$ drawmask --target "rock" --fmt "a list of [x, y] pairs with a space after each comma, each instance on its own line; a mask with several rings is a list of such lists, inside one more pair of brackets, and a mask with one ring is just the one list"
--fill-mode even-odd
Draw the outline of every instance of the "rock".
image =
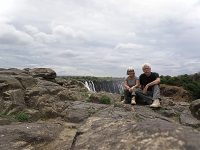
[[200, 120], [200, 99], [198, 99], [194, 101], [190, 104], [189, 109], [190, 109], [193, 116]]
[[36, 77], [41, 77], [45, 79], [55, 79], [56, 77], [56, 72], [53, 70], [49, 68], [35, 68], [33, 69], [27, 68], [23, 70], [27, 71], [31, 76]]
[[0, 68], [0, 77], [2, 73], [2, 75], [4, 75], [8, 76], [17, 75], [21, 75], [25, 76], [29, 74], [28, 73], [27, 71], [15, 68], [3, 69], [5, 68]]
[[175, 106], [175, 102], [174, 102], [172, 97], [164, 97], [163, 99], [162, 97], [161, 104], [163, 107], [168, 106]]
[[4, 118], [1, 118], [0, 116], [0, 126], [4, 125], [8, 125], [11, 124], [12, 120]]
[[17, 79], [14, 78], [16, 77], [10, 76], [0, 75], [0, 84], [1, 82], [0, 87], [1, 91], [3, 91], [3, 92], [7, 90], [18, 89], [24, 89], [24, 88], [21, 84]]
[[89, 117], [87, 121], [82, 124], [78, 130], [76, 140], [73, 146], [73, 150], [84, 149], [99, 149], [101, 146], [101, 149], [113, 150], [114, 149], [142, 149], [146, 150], [151, 149], [158, 149], [162, 148], [163, 150], [174, 149], [189, 149], [198, 150], [200, 145], [199, 140], [200, 136], [199, 132], [191, 128], [187, 127], [183, 127], [177, 124], [171, 123], [167, 121], [160, 119], [149, 119], [145, 121], [139, 122], [130, 121], [125, 119], [118, 119], [95, 117]]
[[3, 150], [9, 150], [13, 149], [17, 150], [26, 149], [31, 150], [36, 149], [53, 150], [70, 149], [77, 131], [76, 126], [78, 125], [70, 123], [67, 123], [63, 121], [54, 119], [54, 120], [36, 122], [34, 123], [17, 123], [8, 125], [0, 126], [0, 133], [1, 137], [0, 144], [0, 149]]
[[187, 106], [191, 105], [187, 102], [178, 102], [176, 103], [182, 106]]
[[187, 110], [182, 113], [181, 114], [180, 119], [180, 123], [186, 126], [190, 126], [196, 128], [200, 127], [200, 120], [198, 120], [192, 116], [190, 111]]
[[119, 102], [120, 100], [120, 95], [111, 93], [103, 92], [94, 92], [96, 93], [91, 93], [91, 94], [88, 101], [94, 103], [104, 103], [102, 100], [103, 96], [106, 96], [104, 97], [109, 98], [109, 102], [111, 102], [107, 104], [113, 104], [115, 102]]
[[160, 92], [163, 96], [168, 97], [173, 97], [173, 100], [177, 102], [178, 101], [187, 101], [191, 98], [189, 98], [189, 93], [181, 87], [173, 86], [162, 84], [160, 84]]
[[65, 80], [64, 84], [63, 82], [63, 87], [70, 88], [68, 89], [73, 89], [80, 92], [80, 90], [84, 90], [86, 93], [88, 90], [84, 84], [84, 83], [81, 82], [76, 80]]
[[[56, 77], [56, 73], [52, 69], [44, 68], [26, 69], [22, 70], [13, 68], [9, 69], [4, 69], [0, 68], [0, 139], [0, 150], [14, 149], [18, 150], [25, 149], [63, 150], [67, 149], [71, 150], [82, 149], [105, 149], [109, 150], [118, 149], [190, 149], [199, 149], [200, 128], [198, 119], [199, 115], [199, 99], [190, 104], [185, 102], [177, 102], [172, 95], [162, 98], [162, 108], [154, 109], [150, 108], [149, 105], [134, 105], [120, 103], [120, 95], [104, 92], [92, 92], [87, 90], [82, 82], [73, 80], [66, 80], [63, 78]], [[22, 117], [21, 121], [26, 120], [26, 115], [30, 116], [28, 122], [17, 122], [18, 117]], [[106, 100], [109, 98], [110, 104], [101, 104], [103, 95]], [[21, 116], [16, 117], [19, 113]], [[189, 111], [189, 106], [191, 111]]]
[[24, 99], [25, 93], [24, 91], [20, 89], [15, 89], [17, 90], [10, 90], [3, 93], [3, 100], [4, 100], [1, 105], [2, 105], [4, 109], [3, 112], [7, 114], [13, 114], [24, 109], [25, 108], [26, 108], [25, 102]]
[[36, 85], [37, 83], [39, 81], [31, 76], [26, 76], [18, 75], [13, 77], [15, 77], [15, 79], [16, 79], [20, 82], [24, 89], [32, 87]]
[[162, 113], [162, 115], [164, 115], [166, 117], [171, 117], [169, 118], [176, 116], [177, 114], [175, 110], [173, 109], [168, 110], [170, 109], [166, 110], [165, 109]]
[[65, 120], [69, 122], [78, 123], [82, 122], [83, 121], [89, 117], [100, 111], [101, 111], [108, 107], [107, 105], [99, 104], [88, 103], [76, 101], [75, 102], [71, 103], [73, 102], [68, 103], [68, 105], [64, 111], [62, 112], [62, 116], [63, 115]]

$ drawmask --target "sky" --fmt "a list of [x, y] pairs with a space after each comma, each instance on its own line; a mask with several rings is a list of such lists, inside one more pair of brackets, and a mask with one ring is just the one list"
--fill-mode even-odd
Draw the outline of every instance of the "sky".
[[136, 77], [142, 73], [142, 65], [145, 63], [151, 63], [152, 72], [157, 72], [161, 75], [165, 75], [176, 76], [184, 74], [191, 74], [198, 73], [200, 69], [200, 0], [102, 0], [16, 0], [0, 0], [0, 68], [51, 68], [59, 75], [91, 76], [102, 77], [125, 77], [127, 69], [131, 66], [135, 69]]

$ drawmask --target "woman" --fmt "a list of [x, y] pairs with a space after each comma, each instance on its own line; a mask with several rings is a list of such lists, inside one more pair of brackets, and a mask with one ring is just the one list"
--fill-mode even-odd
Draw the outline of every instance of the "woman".
[[138, 77], [135, 76], [135, 73], [133, 68], [131, 67], [130, 66], [127, 70], [127, 75], [129, 76], [125, 79], [124, 84], [125, 89], [124, 92], [124, 96], [125, 100], [124, 103], [132, 103], [130, 104], [134, 105], [136, 104], [135, 97], [135, 91], [138, 86], [139, 86], [139, 82]]

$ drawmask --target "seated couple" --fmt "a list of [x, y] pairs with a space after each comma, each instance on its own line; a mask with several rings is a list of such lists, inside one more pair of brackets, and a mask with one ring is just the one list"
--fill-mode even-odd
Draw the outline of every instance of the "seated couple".
[[[125, 97], [124, 103], [130, 103], [133, 105], [135, 105], [137, 101], [137, 103], [146, 104], [150, 105], [150, 107], [155, 108], [160, 107], [160, 90], [159, 85], [160, 81], [159, 74], [155, 72], [151, 72], [151, 69], [150, 64], [147, 63], [142, 66], [142, 69], [144, 73], [139, 76], [139, 80], [135, 75], [134, 69], [131, 66], [127, 71], [127, 75], [129, 76], [125, 79], [124, 86], [125, 87], [124, 94], [124, 99]], [[140, 84], [141, 88], [138, 88]]]

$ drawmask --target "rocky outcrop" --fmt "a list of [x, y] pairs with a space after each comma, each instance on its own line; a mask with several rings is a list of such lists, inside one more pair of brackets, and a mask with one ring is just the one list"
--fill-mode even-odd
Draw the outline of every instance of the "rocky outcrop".
[[36, 68], [32, 69], [28, 68], [23, 69], [28, 72], [28, 74], [32, 76], [33, 77], [41, 77], [48, 80], [53, 79], [57, 78], [56, 77], [56, 72], [49, 68]]
[[[186, 102], [175, 102], [172, 94], [167, 97], [162, 97], [162, 108], [156, 109], [152, 109], [147, 105], [137, 105], [133, 106], [129, 104], [122, 104], [120, 101], [120, 95], [103, 92], [89, 92], [82, 82], [74, 80], [66, 80], [62, 78], [56, 77], [56, 73], [52, 70], [48, 68], [24, 69], [22, 70], [13, 68], [11, 69], [5, 69], [1, 68], [0, 74], [0, 149], [5, 150], [9, 149], [22, 150], [28, 149], [29, 150], [58, 150], [105, 149], [109, 150], [116, 149], [134, 149], [138, 150], [143, 149], [161, 149], [165, 150], [172, 149], [188, 150], [192, 149], [197, 150], [200, 146], [199, 139], [200, 139], [199, 100], [194, 101], [190, 104]], [[103, 104], [102, 99], [109, 103]], [[30, 116], [27, 120], [26, 115]]]
[[[199, 147], [198, 141], [200, 136], [199, 132], [195, 131], [192, 129], [187, 127], [183, 127], [177, 124], [175, 124], [159, 118], [154, 118], [145, 120], [140, 122], [127, 120], [122, 118], [123, 119], [103, 118], [95, 117], [91, 117], [79, 128], [78, 132], [79, 136], [78, 135], [76, 139], [76, 143], [73, 145], [73, 149], [100, 149], [98, 148], [105, 149], [134, 149], [138, 150], [141, 149], [161, 149], [165, 150], [174, 149], [198, 149]], [[192, 139], [191, 140], [191, 136], [196, 138]]]
[[173, 86], [162, 84], [160, 86], [160, 91], [162, 95], [166, 97], [170, 97], [173, 98], [174, 101], [186, 101], [190, 100], [189, 94], [188, 91], [185, 90], [181, 87]]
[[193, 116], [200, 120], [200, 99], [196, 99], [198, 100], [193, 101], [190, 106], [191, 107], [189, 107]]

